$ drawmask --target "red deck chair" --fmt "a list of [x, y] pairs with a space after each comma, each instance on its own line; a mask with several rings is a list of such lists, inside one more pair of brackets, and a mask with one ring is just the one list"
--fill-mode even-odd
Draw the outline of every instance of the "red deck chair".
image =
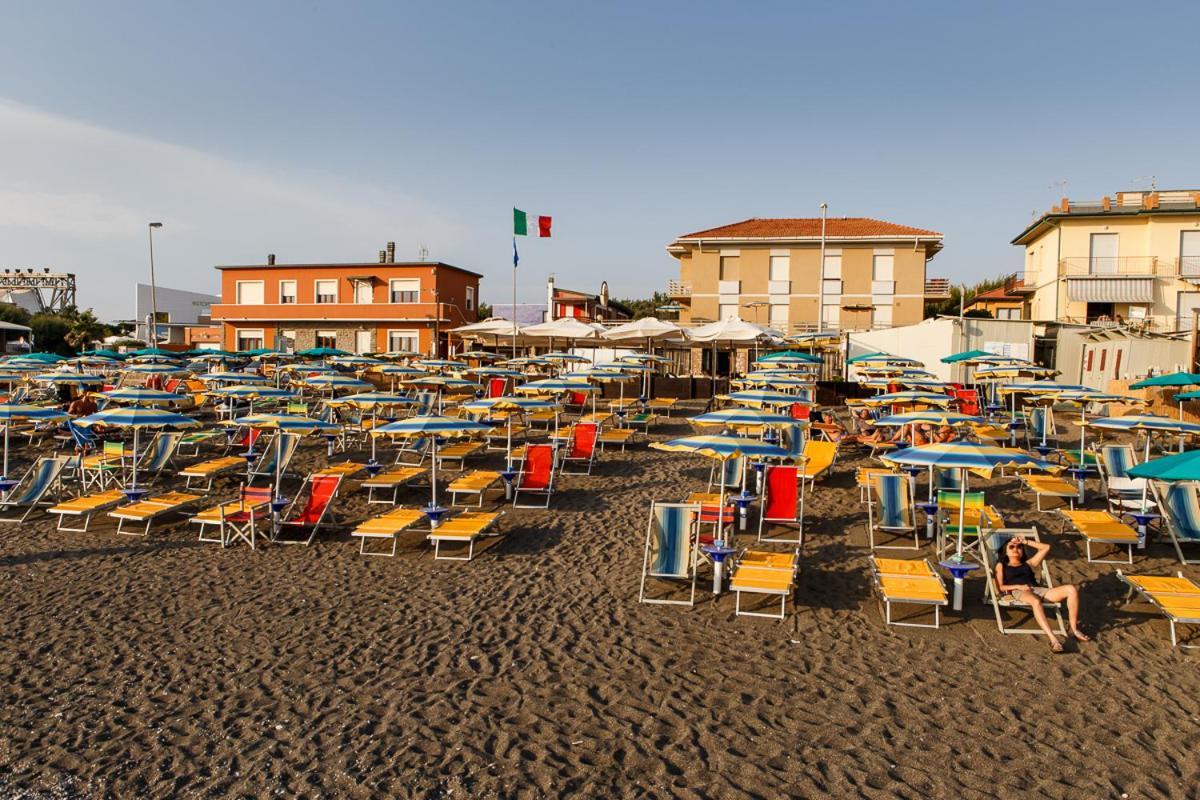
[[[759, 522], [758, 541], [803, 545], [803, 498], [800, 492], [798, 468], [794, 466], [775, 465], [766, 467], [764, 500]], [[774, 526], [795, 527], [796, 538], [784, 538], [778, 535], [763, 535], [768, 525]]]
[[507, 387], [507, 378], [499, 377], [494, 377], [489, 380], [487, 394], [488, 398], [500, 397], [504, 395]]
[[[555, 460], [554, 447], [549, 444], [528, 445], [521, 470], [518, 474], [514, 484], [514, 490], [513, 507], [548, 508], [553, 489]], [[519, 500], [522, 492], [545, 495], [545, 503], [541, 505], [520, 505]]]
[[[590, 474], [597, 450], [597, 444], [599, 432], [599, 424], [594, 423], [577, 423], [573, 428], [567, 452], [563, 457], [560, 469], [561, 474]], [[568, 465], [574, 465], [576, 469], [568, 470]]]
[[[279, 527], [274, 540], [286, 543], [296, 543], [311, 544], [331, 507], [340, 485], [341, 475], [318, 475], [311, 476], [307, 479], [308, 489], [307, 499], [302, 509], [295, 511], [300, 498], [294, 499], [279, 522]], [[285, 532], [295, 532], [298, 538], [291, 540], [279, 538]], [[306, 533], [308, 538], [300, 538]]]
[[225, 452], [227, 453], [236, 448], [236, 452], [240, 453], [252, 451], [254, 447], [263, 431], [261, 428], [248, 428], [243, 434], [230, 443]]
[[802, 420], [809, 420], [811, 416], [811, 406], [803, 403], [793, 403], [790, 409], [790, 416], [795, 419]]
[[233, 543], [236, 537], [246, 542], [254, 550], [256, 546], [256, 523], [262, 520], [270, 520], [271, 511], [267, 504], [271, 501], [273, 492], [271, 487], [250, 487], [243, 484], [239, 491], [239, 503], [237, 507], [229, 510], [224, 506], [219, 506], [220, 518], [219, 532], [222, 548], [226, 547]]
[[587, 401], [587, 397], [586, 393], [580, 392], [570, 392], [568, 401], [566, 405], [570, 408], [578, 409], [581, 414], [586, 407]]
[[980, 414], [979, 398], [977, 390], [971, 389], [958, 389], [953, 391], [953, 395], [959, 402], [959, 411], [964, 414], [975, 416]]

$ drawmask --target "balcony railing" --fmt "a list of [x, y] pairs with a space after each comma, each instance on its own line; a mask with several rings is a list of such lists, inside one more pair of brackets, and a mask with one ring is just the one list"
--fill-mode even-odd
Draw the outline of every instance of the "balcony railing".
[[690, 284], [674, 280], [669, 280], [667, 286], [667, 293], [668, 297], [679, 299], [690, 298], [692, 293], [692, 289]]
[[1060, 275], [1068, 277], [1108, 277], [1119, 276], [1142, 277], [1170, 277], [1177, 274], [1178, 266], [1168, 259], [1161, 259], [1156, 256], [1121, 256], [1117, 257], [1068, 257], [1060, 260]]
[[924, 295], [927, 299], [945, 299], [950, 297], [950, 279], [942, 277], [936, 277], [934, 278], [927, 278], [925, 282]]

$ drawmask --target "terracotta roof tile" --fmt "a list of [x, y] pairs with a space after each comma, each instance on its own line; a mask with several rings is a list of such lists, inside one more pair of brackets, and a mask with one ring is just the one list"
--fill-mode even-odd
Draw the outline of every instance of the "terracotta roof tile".
[[[821, 218], [751, 218], [739, 222], [682, 235], [679, 239], [710, 238], [784, 238], [819, 237], [821, 233]], [[939, 232], [868, 218], [842, 217], [837, 218], [831, 217], [826, 220], [826, 237], [831, 238], [865, 238], [875, 236], [942, 236]]]

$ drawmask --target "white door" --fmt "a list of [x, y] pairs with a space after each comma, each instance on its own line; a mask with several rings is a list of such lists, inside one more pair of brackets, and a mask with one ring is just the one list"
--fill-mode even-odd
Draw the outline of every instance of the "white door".
[[1118, 234], [1112, 233], [1104, 233], [1102, 234], [1090, 234], [1090, 249], [1089, 270], [1090, 274], [1109, 275], [1118, 274]]
[[358, 330], [355, 335], [355, 352], [358, 354], [364, 354], [371, 351], [371, 332], [366, 330]]
[[1200, 292], [1179, 292], [1177, 302], [1177, 315], [1176, 330], [1183, 331], [1190, 331], [1193, 326], [1193, 318], [1195, 314], [1200, 313]]

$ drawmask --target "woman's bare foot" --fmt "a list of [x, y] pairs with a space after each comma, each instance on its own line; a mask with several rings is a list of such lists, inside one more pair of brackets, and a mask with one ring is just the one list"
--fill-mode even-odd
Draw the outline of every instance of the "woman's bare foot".
[[1050, 647], [1053, 653], [1060, 654], [1064, 652], [1064, 648], [1062, 643], [1056, 636], [1052, 636], [1050, 640]]
[[1085, 634], [1081, 630], [1075, 629], [1072, 633], [1073, 637], [1078, 641], [1083, 642], [1087, 642], [1091, 641], [1091, 637]]

